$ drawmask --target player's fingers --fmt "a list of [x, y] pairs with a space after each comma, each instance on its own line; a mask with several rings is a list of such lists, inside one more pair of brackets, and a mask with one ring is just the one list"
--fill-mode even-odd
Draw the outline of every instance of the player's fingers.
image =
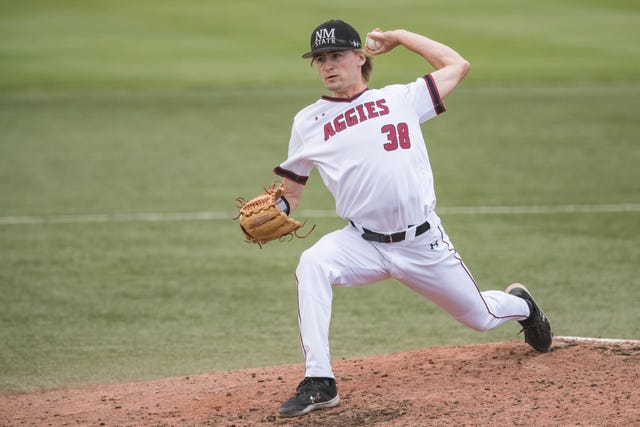
[[384, 39], [384, 33], [378, 28], [374, 28], [371, 32], [367, 33], [366, 37], [375, 40], [382, 42]]
[[373, 55], [377, 55], [383, 53], [389, 49], [385, 46], [386, 44], [384, 35], [378, 27], [367, 34], [365, 43], [365, 47], [367, 51]]

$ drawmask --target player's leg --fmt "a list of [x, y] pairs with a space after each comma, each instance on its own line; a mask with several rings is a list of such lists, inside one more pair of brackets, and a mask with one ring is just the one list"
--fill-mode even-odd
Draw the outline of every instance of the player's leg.
[[502, 291], [480, 291], [468, 269], [450, 242], [441, 225], [402, 248], [403, 254], [398, 260], [398, 272], [393, 275], [407, 286], [437, 304], [458, 321], [478, 331], [488, 330], [510, 320], [523, 321], [530, 315], [529, 305], [523, 299]]
[[349, 226], [331, 233], [323, 237], [314, 245], [302, 253], [296, 272], [298, 296], [299, 322], [302, 344], [306, 359], [306, 376], [333, 377], [329, 363], [329, 354], [328, 335], [331, 316], [332, 294], [332, 286], [353, 286], [369, 284], [389, 277], [385, 260], [353, 227]]
[[353, 286], [369, 284], [390, 277], [384, 260], [371, 244], [363, 239], [355, 228], [349, 226], [324, 236], [314, 245], [302, 254], [296, 272], [298, 295], [298, 311], [301, 342], [305, 358], [305, 378], [298, 387], [293, 397], [283, 403], [279, 410], [280, 416], [289, 417], [303, 415], [312, 410], [335, 406], [339, 399], [330, 362], [329, 335], [332, 307], [332, 286]]

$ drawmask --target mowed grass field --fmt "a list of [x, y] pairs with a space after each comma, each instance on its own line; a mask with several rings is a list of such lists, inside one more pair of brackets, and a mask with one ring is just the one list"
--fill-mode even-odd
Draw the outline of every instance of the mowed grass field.
[[[324, 93], [315, 73], [300, 56], [308, 47], [309, 32], [322, 21], [338, 16], [356, 25], [363, 36], [367, 29], [405, 27], [450, 44], [473, 63], [469, 77], [445, 102], [448, 112], [423, 126], [435, 175], [439, 210], [447, 231], [482, 289], [502, 288], [513, 281], [526, 282], [551, 319], [555, 334], [640, 339], [640, 138], [640, 37], [636, 29], [640, 7], [631, 1], [401, 1], [390, 4], [331, 1], [308, 5], [291, 1], [196, 2], [140, 2], [0, 1], [0, 226], [0, 392], [137, 380], [270, 365], [300, 363], [294, 271], [300, 253], [326, 233], [346, 224], [333, 214], [333, 200], [314, 172], [296, 216], [318, 226], [308, 238], [266, 245], [262, 250], [243, 242], [234, 214], [234, 198], [253, 196], [276, 177], [270, 170], [286, 157], [292, 115]], [[515, 322], [483, 334], [464, 328], [434, 306], [392, 280], [362, 288], [335, 290], [331, 341], [333, 358], [404, 351], [428, 346], [521, 339]], [[412, 80], [431, 70], [417, 57], [401, 50], [376, 58], [371, 87]]]

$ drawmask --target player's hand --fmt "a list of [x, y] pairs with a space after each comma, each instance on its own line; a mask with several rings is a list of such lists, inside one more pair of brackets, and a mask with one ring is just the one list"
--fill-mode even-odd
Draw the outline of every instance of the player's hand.
[[383, 32], [380, 28], [376, 28], [367, 34], [365, 41], [365, 48], [367, 52], [373, 55], [379, 55], [387, 52], [398, 46], [399, 42], [397, 37], [395, 37], [393, 31], [389, 31]]

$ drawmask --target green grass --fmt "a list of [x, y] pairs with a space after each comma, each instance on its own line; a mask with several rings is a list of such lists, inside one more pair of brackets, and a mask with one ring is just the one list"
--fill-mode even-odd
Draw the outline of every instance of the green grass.
[[[0, 217], [227, 211], [229, 219], [202, 221], [0, 224], [0, 391], [7, 392], [81, 384], [136, 380], [302, 361], [299, 349], [293, 274], [299, 254], [324, 234], [344, 224], [339, 218], [312, 218], [318, 229], [307, 239], [268, 245], [262, 250], [244, 243], [233, 216], [235, 196], [253, 196], [274, 177], [270, 170], [284, 158], [293, 114], [323, 93], [312, 70], [298, 56], [306, 49], [309, 29], [337, 12], [361, 28], [401, 26], [424, 31], [453, 45], [473, 62], [468, 80], [446, 102], [448, 112], [424, 127], [434, 170], [439, 206], [582, 205], [640, 203], [640, 125], [639, 36], [630, 26], [637, 21], [640, 7], [629, 1], [474, 2], [470, 1], [398, 2], [390, 14], [388, 5], [336, 2], [311, 5], [283, 1], [228, 4], [213, 2], [0, 2], [0, 102]], [[640, 339], [639, 212], [505, 215], [443, 215], [444, 225], [482, 289], [502, 288], [515, 279], [528, 284], [552, 320], [556, 334]], [[481, 334], [460, 326], [435, 307], [392, 280], [366, 287], [335, 290], [331, 355], [338, 357], [401, 351], [428, 346], [519, 339], [517, 323]], [[415, 56], [399, 51], [377, 59], [372, 86], [412, 79], [426, 70]], [[314, 172], [305, 192], [300, 210], [333, 210], [333, 200]]]
[[[543, 82], [553, 83], [637, 81], [640, 55], [640, 35], [636, 30], [640, 6], [630, 0], [542, 0], [534, 2], [507, 0], [478, 1], [470, 0], [400, 0], [390, 4], [359, 1], [328, 0], [317, 4], [288, 0], [268, 1], [248, 0], [232, 3], [220, 1], [135, 1], [113, 0], [105, 2], [26, 0], [20, 1], [0, 0], [2, 15], [0, 23], [0, 90], [77, 88], [204, 87], [303, 87], [317, 84], [314, 74], [299, 56], [307, 50], [310, 31], [321, 22], [338, 16], [352, 23], [363, 33], [377, 26], [384, 29], [402, 27], [424, 33], [451, 44], [470, 60], [474, 68], [468, 79], [469, 83], [503, 82]], [[381, 81], [413, 78], [424, 66], [414, 55], [398, 50], [379, 60], [381, 70], [375, 73], [373, 83], [378, 86]], [[392, 61], [395, 67], [381, 66]]]

